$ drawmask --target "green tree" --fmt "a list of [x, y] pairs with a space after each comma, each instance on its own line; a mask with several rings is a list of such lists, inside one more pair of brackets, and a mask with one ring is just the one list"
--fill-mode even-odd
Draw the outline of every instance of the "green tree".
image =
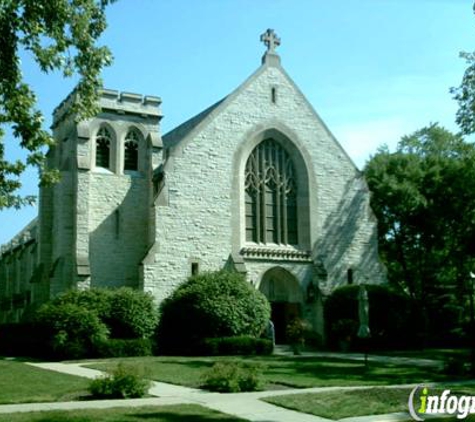
[[[475, 132], [475, 52], [461, 52], [459, 56], [466, 61], [467, 67], [465, 71], [461, 82], [459, 86], [451, 88], [451, 92], [454, 96], [454, 99], [458, 102], [459, 108], [456, 114], [456, 121], [465, 135], [471, 134]], [[475, 12], [475, 3], [472, 10]]]
[[401, 139], [394, 153], [384, 146], [370, 159], [365, 168], [365, 175], [372, 193], [371, 204], [379, 223], [379, 239], [381, 256], [387, 266], [390, 282], [408, 292], [425, 310], [434, 328], [444, 326], [449, 330], [461, 321], [465, 288], [469, 271], [474, 269], [475, 241], [475, 146], [467, 142], [459, 135], [455, 135], [440, 126], [433, 124]]
[[[49, 132], [43, 129], [43, 117], [36, 105], [36, 97], [34, 91], [23, 79], [21, 68], [20, 53], [24, 51], [34, 58], [42, 72], [61, 71], [64, 77], [79, 76], [79, 81], [76, 88], [77, 101], [72, 111], [80, 118], [89, 117], [96, 112], [97, 89], [101, 86], [100, 73], [102, 68], [111, 63], [111, 54], [107, 47], [96, 45], [97, 41], [106, 27], [105, 8], [115, 0], [0, 0], [0, 197], [0, 209], [7, 207], [19, 207], [34, 201], [34, 196], [23, 197], [17, 193], [21, 185], [20, 176], [28, 165], [34, 166], [39, 169], [41, 185], [56, 181], [59, 177], [57, 170], [46, 168], [45, 149], [55, 144]], [[11, 129], [12, 134], [28, 152], [26, 160], [8, 161], [5, 156], [5, 136], [7, 128]]]

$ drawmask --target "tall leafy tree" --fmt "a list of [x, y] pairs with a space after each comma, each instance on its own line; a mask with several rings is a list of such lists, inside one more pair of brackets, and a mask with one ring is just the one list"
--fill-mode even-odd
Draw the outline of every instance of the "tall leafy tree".
[[[459, 86], [451, 88], [451, 92], [454, 96], [454, 99], [458, 102], [459, 108], [456, 114], [456, 121], [465, 135], [471, 134], [475, 132], [475, 52], [461, 52], [460, 55], [467, 63], [467, 67], [465, 71], [461, 82]], [[475, 2], [472, 9], [475, 13]]]
[[[43, 128], [43, 117], [36, 104], [35, 91], [23, 80], [20, 58], [20, 52], [25, 51], [32, 55], [42, 72], [60, 71], [65, 77], [78, 76], [79, 80], [76, 89], [78, 99], [72, 111], [81, 119], [93, 115], [96, 111], [97, 88], [101, 86], [100, 73], [102, 68], [111, 63], [111, 54], [107, 47], [97, 45], [98, 39], [106, 27], [105, 8], [115, 0], [0, 0], [0, 208], [17, 207], [35, 201], [33, 196], [22, 197], [18, 192], [21, 185], [20, 176], [28, 165], [36, 166], [40, 173], [40, 183], [44, 184], [58, 180], [57, 170], [45, 168], [45, 150], [54, 144], [51, 134]], [[14, 138], [8, 141], [17, 142], [28, 151], [26, 160], [8, 161], [5, 156], [6, 128], [10, 128]]]
[[437, 125], [433, 124], [401, 139], [395, 152], [390, 152], [387, 147], [381, 148], [369, 161], [364, 170], [372, 195], [371, 205], [379, 221], [379, 232], [381, 252], [388, 268], [391, 281], [408, 290], [413, 297], [421, 299], [438, 288], [446, 286], [459, 287], [461, 292], [468, 273], [472, 267], [475, 245], [475, 146], [462, 138]]
[[473, 270], [475, 262], [475, 145], [435, 124], [402, 138], [394, 152], [383, 146], [367, 163], [364, 171], [372, 194], [371, 204], [379, 222], [379, 239], [382, 258], [387, 265], [390, 282], [407, 291], [419, 304], [420, 309], [427, 318], [426, 333], [433, 338], [452, 341], [457, 330], [463, 326], [466, 316], [466, 287], [469, 272]]

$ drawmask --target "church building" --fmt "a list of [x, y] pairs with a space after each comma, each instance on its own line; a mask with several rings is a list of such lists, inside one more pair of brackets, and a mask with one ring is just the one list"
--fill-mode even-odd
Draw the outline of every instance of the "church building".
[[242, 273], [251, 284], [264, 293], [271, 303], [277, 338], [282, 338], [286, 324], [297, 315], [306, 319], [323, 336], [323, 301], [336, 287], [353, 283], [385, 283], [385, 270], [378, 257], [377, 222], [370, 208], [370, 193], [362, 175], [284, 69], [276, 49], [281, 41], [271, 29], [260, 36], [266, 47], [261, 66], [233, 92], [163, 136], [160, 132], [161, 98], [103, 89], [100, 93], [100, 113], [95, 118], [77, 122], [69, 111], [76, 98], [74, 92], [54, 110], [53, 131], [57, 144], [48, 154], [49, 163], [61, 171], [61, 181], [53, 186], [40, 187], [39, 216], [0, 250], [0, 323], [18, 321], [27, 305], [44, 302], [70, 288], [110, 287], [128, 286], [150, 292], [158, 304], [191, 275], [225, 268]]

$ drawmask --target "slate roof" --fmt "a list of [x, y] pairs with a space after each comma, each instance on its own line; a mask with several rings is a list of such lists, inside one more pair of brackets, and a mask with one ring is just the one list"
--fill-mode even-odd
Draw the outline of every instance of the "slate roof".
[[32, 240], [34, 241], [37, 240], [37, 234], [38, 218], [36, 217], [29, 223], [18, 233], [8, 242], [3, 245], [0, 245], [0, 256], [5, 253], [12, 251], [18, 247], [23, 245], [27, 243]]
[[164, 135], [162, 139], [165, 147], [171, 147], [176, 145], [183, 139], [209, 115], [225, 101], [227, 97], [225, 97], [206, 109], [200, 113], [191, 118]]

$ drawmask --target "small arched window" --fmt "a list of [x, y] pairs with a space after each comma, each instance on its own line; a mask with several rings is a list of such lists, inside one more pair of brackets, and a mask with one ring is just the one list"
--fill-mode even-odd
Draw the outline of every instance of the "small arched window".
[[127, 133], [125, 140], [124, 151], [124, 171], [138, 171], [138, 158], [139, 140], [139, 136], [136, 130], [132, 129]]
[[110, 131], [105, 127], [101, 127], [98, 132], [96, 136], [96, 167], [101, 167], [109, 169], [110, 165], [110, 153], [111, 139], [112, 139]]
[[245, 171], [245, 207], [246, 229], [246, 241], [261, 243], [289, 244], [294, 245], [298, 244], [297, 199], [297, 187], [294, 166], [289, 154], [280, 144], [273, 139], [266, 139], [253, 150], [247, 161]]

